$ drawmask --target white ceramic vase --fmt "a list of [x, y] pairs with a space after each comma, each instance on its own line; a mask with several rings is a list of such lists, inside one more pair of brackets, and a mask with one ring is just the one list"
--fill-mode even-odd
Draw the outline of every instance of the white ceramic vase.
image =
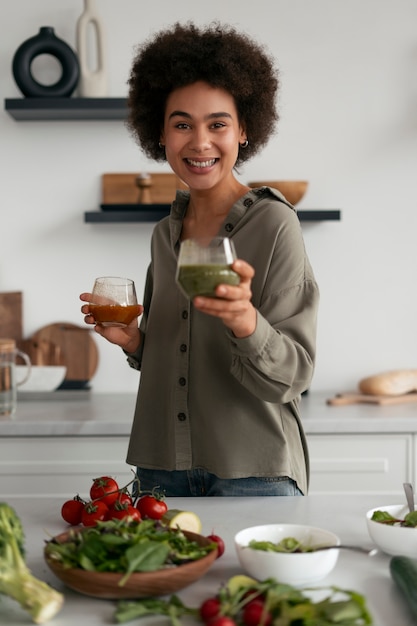
[[[102, 97], [107, 95], [107, 70], [106, 47], [106, 37], [103, 23], [97, 11], [96, 4], [96, 0], [84, 0], [84, 10], [77, 21], [76, 30], [76, 43], [79, 60], [80, 70], [80, 78], [78, 86], [78, 94], [82, 97]], [[91, 68], [91, 58], [95, 58], [96, 62], [95, 67]]]

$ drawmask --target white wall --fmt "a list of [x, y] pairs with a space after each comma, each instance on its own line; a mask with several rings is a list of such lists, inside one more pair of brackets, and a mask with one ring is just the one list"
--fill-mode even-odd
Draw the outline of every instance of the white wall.
[[[202, 3], [189, 0], [155, 0], [149, 4], [133, 0], [98, 0], [97, 4], [107, 29], [109, 65], [109, 96], [126, 96], [126, 83], [135, 45], [158, 28], [190, 19], [202, 24], [222, 15], [222, 20], [233, 24], [264, 42], [276, 57], [281, 70], [280, 124], [278, 133], [263, 152], [242, 170], [242, 180], [267, 179], [309, 179], [309, 190], [298, 208], [341, 208], [343, 221], [304, 224], [305, 242], [322, 291], [316, 375], [311, 389], [341, 391], [354, 387], [360, 377], [388, 369], [416, 368], [417, 166], [417, 6], [416, 0], [262, 0], [246, 3], [236, 0]], [[16, 122], [3, 110], [0, 114], [1, 203], [0, 226], [0, 291], [22, 290], [24, 297], [24, 332], [26, 337], [45, 325], [59, 320], [82, 324], [78, 298], [80, 291], [89, 290], [96, 275], [119, 274], [133, 277], [141, 294], [149, 255], [150, 224], [118, 225], [86, 224], [83, 220], [84, 211], [97, 209], [100, 201], [100, 177], [103, 172], [161, 170], [161, 166], [148, 163], [130, 138], [122, 122]], [[12, 57], [20, 44], [43, 26], [54, 26], [56, 34], [75, 47], [75, 23], [83, 8], [82, 0], [18, 0], [0, 3], [0, 99], [22, 96], [11, 74]], [[101, 362], [92, 383], [93, 390], [135, 391], [138, 375], [127, 367], [123, 355], [97, 336]]]

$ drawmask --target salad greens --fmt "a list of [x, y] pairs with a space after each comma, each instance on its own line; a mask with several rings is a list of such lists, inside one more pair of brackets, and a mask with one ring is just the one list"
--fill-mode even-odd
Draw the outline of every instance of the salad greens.
[[292, 537], [282, 538], [280, 542], [276, 543], [269, 541], [265, 541], [251, 540], [248, 545], [250, 548], [262, 551], [286, 553], [293, 553], [310, 552], [314, 551], [315, 547], [310, 545], [304, 544]]
[[382, 523], [388, 525], [395, 525], [407, 527], [417, 527], [417, 510], [410, 512], [405, 515], [404, 519], [399, 519], [394, 517], [386, 511], [376, 510], [373, 514], [371, 518], [374, 521]]
[[47, 542], [45, 548], [45, 557], [59, 562], [66, 568], [79, 568], [89, 571], [126, 573], [119, 585], [124, 584], [131, 573], [155, 571], [162, 568], [178, 566], [186, 562], [198, 560], [217, 548], [214, 542], [204, 546], [192, 541], [178, 528], [169, 528], [156, 519], [136, 521], [127, 518], [118, 520], [99, 521], [96, 526], [86, 528], [81, 531], [75, 529], [69, 530], [67, 541], [61, 542], [55, 538]]

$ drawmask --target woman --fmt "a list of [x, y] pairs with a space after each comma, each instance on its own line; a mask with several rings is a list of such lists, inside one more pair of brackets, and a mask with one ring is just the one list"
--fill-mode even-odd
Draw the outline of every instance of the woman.
[[[259, 44], [230, 27], [213, 24], [205, 28], [176, 24], [139, 47], [130, 75], [128, 128], [146, 155], [157, 161], [166, 161], [190, 190], [178, 191], [169, 216], [156, 224], [151, 241], [151, 262], [147, 276], [140, 329], [136, 320], [126, 329], [95, 327], [98, 333], [125, 350], [130, 366], [142, 371], [127, 460], [136, 467], [142, 490], [159, 486], [169, 496], [301, 495], [307, 493], [309, 473], [307, 446], [299, 414], [299, 395], [309, 387], [314, 369], [318, 288], [304, 248], [299, 220], [293, 208], [278, 191], [268, 188], [251, 189], [236, 178], [236, 167], [257, 153], [269, 140], [278, 118], [275, 101], [279, 80], [272, 60]], [[176, 285], [175, 274], [180, 241], [199, 236], [227, 236], [233, 240], [239, 257], [232, 267], [240, 276], [239, 286], [218, 285], [215, 298], [197, 297], [190, 303]], [[86, 304], [82, 305], [86, 323], [95, 324]], [[81, 300], [89, 302], [89, 294], [81, 294]]]

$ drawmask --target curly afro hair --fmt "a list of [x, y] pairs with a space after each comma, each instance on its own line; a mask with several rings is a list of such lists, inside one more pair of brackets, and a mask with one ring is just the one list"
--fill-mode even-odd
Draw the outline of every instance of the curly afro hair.
[[236, 165], [247, 161], [265, 145], [274, 131], [278, 117], [276, 106], [276, 95], [279, 83], [277, 70], [272, 59], [261, 46], [244, 34], [237, 32], [232, 26], [223, 26], [216, 22], [204, 28], [199, 28], [192, 23], [184, 25], [177, 23], [171, 28], [159, 32], [155, 37], [139, 46], [133, 62], [128, 82], [129, 87], [127, 128], [146, 156], [156, 161], [166, 161], [165, 151], [159, 144], [167, 98], [172, 91], [202, 80], [213, 86], [224, 89], [232, 95], [235, 101], [240, 121], [245, 128], [249, 142], [247, 147], [239, 150]]

